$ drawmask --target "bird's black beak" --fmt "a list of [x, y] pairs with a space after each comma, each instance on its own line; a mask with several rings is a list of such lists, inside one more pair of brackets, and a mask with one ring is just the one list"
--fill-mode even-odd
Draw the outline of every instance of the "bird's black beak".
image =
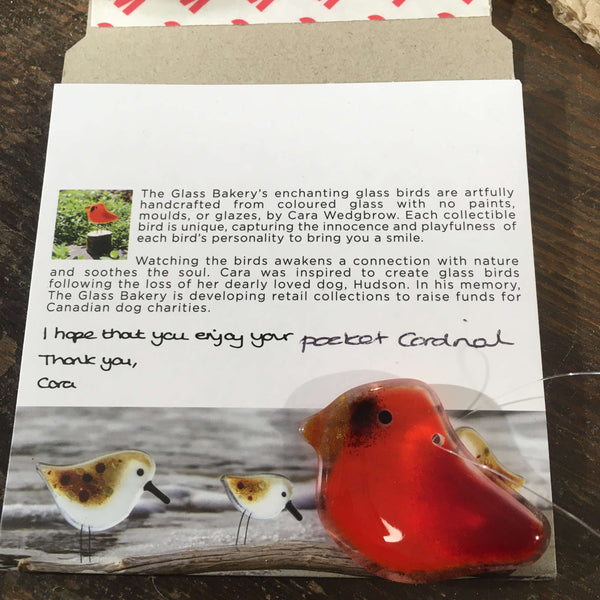
[[144, 490], [152, 493], [165, 504], [169, 504], [171, 499], [158, 489], [152, 482], [153, 481], [148, 481], [144, 486]]
[[298, 510], [294, 505], [290, 499], [286, 504], [285, 507], [298, 521], [302, 521], [303, 517]]

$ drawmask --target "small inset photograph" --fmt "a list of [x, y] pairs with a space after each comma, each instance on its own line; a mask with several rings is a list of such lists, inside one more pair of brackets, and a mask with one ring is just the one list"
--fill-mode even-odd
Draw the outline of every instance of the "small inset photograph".
[[102, 259], [107, 260], [121, 260], [127, 258], [130, 229], [130, 221], [133, 190], [60, 190], [59, 195], [52, 253], [52, 258], [62, 260]]

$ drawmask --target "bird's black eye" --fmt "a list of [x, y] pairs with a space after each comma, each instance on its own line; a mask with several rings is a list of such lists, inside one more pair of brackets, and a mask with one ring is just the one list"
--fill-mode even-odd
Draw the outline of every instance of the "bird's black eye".
[[442, 445], [445, 441], [445, 440], [444, 436], [438, 433], [435, 433], [432, 437], [432, 443], [438, 446]]
[[381, 423], [385, 425], [389, 424], [392, 420], [392, 414], [387, 410], [383, 410], [378, 413], [378, 418]]
[[286, 497], [287, 495], [287, 494], [284, 490], [281, 494], [282, 497]]
[[139, 476], [143, 476], [144, 474], [144, 470], [141, 468], [137, 470], [137, 475]]

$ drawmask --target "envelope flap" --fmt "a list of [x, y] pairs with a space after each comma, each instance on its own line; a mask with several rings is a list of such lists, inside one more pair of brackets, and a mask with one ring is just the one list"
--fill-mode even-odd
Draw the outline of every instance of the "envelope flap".
[[488, 16], [456, 19], [430, 19], [238, 26], [140, 27], [128, 28], [90, 28], [85, 37], [66, 53], [62, 83], [159, 83], [182, 84], [257, 84], [486, 79], [514, 79], [511, 42], [494, 28]]

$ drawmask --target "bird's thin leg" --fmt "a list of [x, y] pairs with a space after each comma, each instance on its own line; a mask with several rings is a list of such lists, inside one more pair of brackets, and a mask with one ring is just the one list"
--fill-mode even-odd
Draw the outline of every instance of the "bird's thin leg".
[[83, 561], [83, 525], [82, 523], [80, 530], [79, 540], [80, 542], [80, 563], [84, 562]]
[[88, 557], [90, 563], [91, 561], [91, 529], [88, 525]]
[[240, 531], [242, 522], [245, 515], [245, 511], [243, 511], [239, 522], [238, 525], [236, 537], [236, 541], [235, 545], [237, 546], [238, 544]]
[[251, 517], [251, 514], [248, 514], [248, 518], [246, 524], [244, 540], [244, 545], [246, 545], [249, 522]]

